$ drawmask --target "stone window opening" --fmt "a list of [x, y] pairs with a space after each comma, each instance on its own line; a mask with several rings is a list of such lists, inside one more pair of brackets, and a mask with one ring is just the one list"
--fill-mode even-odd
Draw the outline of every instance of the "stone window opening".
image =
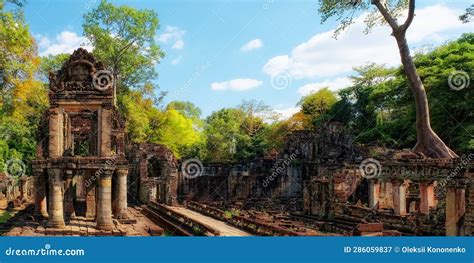
[[97, 143], [98, 137], [98, 128], [97, 113], [86, 110], [78, 113], [70, 113], [66, 114], [66, 123], [65, 127], [66, 139], [66, 154], [70, 154], [73, 156], [83, 157], [94, 156], [98, 155]]
[[162, 177], [162, 176], [164, 173], [163, 161], [156, 158], [157, 157], [153, 157], [148, 160], [147, 169], [147, 177]]

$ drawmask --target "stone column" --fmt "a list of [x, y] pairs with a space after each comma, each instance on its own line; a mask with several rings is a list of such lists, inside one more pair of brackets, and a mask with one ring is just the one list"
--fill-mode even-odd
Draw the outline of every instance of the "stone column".
[[157, 184], [154, 182], [150, 182], [148, 190], [148, 202], [157, 202]]
[[52, 227], [59, 228], [64, 228], [65, 224], [64, 222], [63, 207], [63, 180], [61, 170], [56, 168], [49, 168], [48, 171], [50, 187], [49, 188], [49, 222]]
[[446, 236], [457, 236], [462, 234], [459, 227], [459, 219], [464, 215], [465, 211], [465, 189], [457, 189], [453, 187], [448, 187], [446, 190], [446, 220], [445, 224], [446, 228]]
[[405, 215], [406, 213], [406, 191], [405, 186], [403, 181], [393, 181], [392, 183], [393, 195], [393, 199], [394, 211], [396, 215]]
[[376, 208], [378, 204], [379, 200], [380, 189], [380, 185], [377, 181], [372, 179], [373, 180], [369, 180], [369, 208]]
[[111, 155], [111, 139], [112, 117], [112, 111], [109, 109], [104, 108], [102, 109], [101, 120], [101, 127], [100, 131], [101, 135], [100, 146], [100, 156], [103, 157], [110, 157]]
[[64, 195], [64, 208], [65, 216], [69, 218], [75, 215], [74, 205], [73, 178], [74, 174], [73, 170], [66, 170], [64, 189], [65, 194]]
[[39, 218], [47, 218], [48, 216], [47, 206], [46, 189], [46, 184], [47, 182], [45, 174], [43, 174], [43, 169], [33, 169], [34, 177], [34, 189], [35, 211], [35, 216]]
[[22, 201], [26, 199], [27, 198], [26, 194], [27, 196], [26, 189], [26, 179], [25, 177], [21, 177], [19, 180], [20, 184], [19, 188], [20, 192], [20, 200]]
[[420, 212], [425, 214], [429, 214], [429, 194], [428, 190], [429, 184], [425, 182], [421, 182], [420, 184], [419, 182], [420, 201]]
[[111, 170], [104, 170], [100, 176], [98, 184], [97, 205], [97, 213], [96, 217], [97, 223], [97, 229], [104, 230], [112, 230], [113, 226], [112, 219], [112, 215], [111, 184], [111, 179], [113, 171]]
[[128, 169], [126, 169], [120, 168], [116, 170], [117, 175], [116, 177], [117, 181], [115, 185], [116, 186], [114, 190], [115, 194], [114, 207], [114, 216], [117, 218], [126, 218], [127, 216], [127, 183]]
[[62, 115], [60, 111], [60, 108], [53, 108], [48, 112], [50, 113], [49, 122], [49, 144], [48, 149], [49, 153], [49, 157], [53, 158], [57, 158], [61, 156], [62, 154]]

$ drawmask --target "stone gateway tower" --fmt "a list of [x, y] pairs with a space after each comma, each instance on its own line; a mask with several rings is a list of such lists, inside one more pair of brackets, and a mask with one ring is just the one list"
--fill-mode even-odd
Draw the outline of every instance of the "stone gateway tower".
[[101, 62], [97, 61], [92, 54], [81, 48], [75, 51], [59, 71], [49, 74], [49, 94], [50, 106], [44, 116], [40, 130], [36, 158], [32, 163], [33, 173], [35, 180], [35, 193], [36, 215], [48, 219], [51, 227], [63, 228], [70, 218], [79, 217], [95, 219], [98, 229], [109, 230], [113, 227], [112, 214], [116, 218], [125, 218], [127, 210], [127, 186], [128, 164], [124, 152], [124, 121], [115, 106], [115, 91], [114, 78]]

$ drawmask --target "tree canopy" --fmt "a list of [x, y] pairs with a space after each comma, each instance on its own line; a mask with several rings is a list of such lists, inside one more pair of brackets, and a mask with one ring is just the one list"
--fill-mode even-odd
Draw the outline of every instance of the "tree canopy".
[[139, 10], [125, 5], [121, 6], [117, 6], [104, 0], [97, 7], [84, 15], [83, 29], [86, 36], [92, 44], [94, 48], [94, 53], [102, 62], [111, 67], [111, 71], [118, 79], [118, 88], [119, 92], [133, 88], [140, 88], [153, 81], [158, 76], [154, 66], [162, 59], [164, 53], [156, 43], [155, 38], [159, 25], [159, 20], [157, 15], [154, 11], [146, 9]]
[[[301, 98], [299, 104], [302, 110], [287, 119], [282, 119], [272, 108], [260, 101], [252, 100], [243, 101], [240, 105], [217, 110], [204, 118], [200, 108], [188, 101], [172, 101], [163, 106], [166, 93], [157, 93], [155, 65], [163, 57], [163, 53], [153, 38], [159, 26], [157, 14], [149, 10], [140, 10], [125, 6], [117, 6], [102, 0], [98, 7], [84, 16], [84, 30], [94, 49], [94, 53], [107, 65], [111, 65], [115, 75], [121, 75], [120, 91], [117, 97], [117, 106], [126, 119], [126, 143], [150, 142], [163, 144], [173, 151], [176, 156], [182, 158], [196, 157], [208, 162], [238, 162], [263, 157], [274, 149], [280, 150], [285, 145], [288, 133], [301, 130], [314, 131], [324, 122], [335, 121], [345, 123], [357, 137], [356, 143], [378, 145], [400, 149], [409, 147], [417, 142], [416, 109], [413, 105], [414, 95], [408, 88], [410, 81], [403, 66], [390, 68], [384, 65], [370, 64], [355, 67], [351, 86], [333, 92], [328, 86]], [[0, 0], [0, 126], [0, 172], [8, 159], [17, 158], [27, 161], [34, 157], [36, 143], [44, 138], [35, 138], [41, 117], [48, 104], [48, 72], [59, 69], [70, 54], [42, 57], [37, 56], [37, 47], [18, 5]], [[430, 102], [431, 124], [445, 143], [460, 153], [468, 153], [474, 151], [474, 90], [470, 87], [458, 90], [452, 89], [447, 81], [455, 70], [465, 72], [470, 79], [474, 79], [474, 34], [470, 33], [427, 52], [414, 55], [413, 61]], [[330, 4], [322, 7], [327, 17], [337, 15], [352, 9], [345, 7], [335, 12]], [[389, 9], [394, 12], [403, 6], [403, 1], [388, 1]], [[372, 8], [366, 4], [354, 8]], [[7, 11], [5, 4], [12, 5]]]

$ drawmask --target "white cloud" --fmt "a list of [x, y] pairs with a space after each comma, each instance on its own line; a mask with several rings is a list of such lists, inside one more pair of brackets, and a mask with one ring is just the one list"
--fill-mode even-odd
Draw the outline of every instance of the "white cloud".
[[40, 34], [39, 34], [35, 36], [37, 40], [38, 46], [40, 49], [44, 49], [48, 47], [51, 43], [49, 39], [47, 37], [43, 36]]
[[40, 49], [40, 56], [56, 55], [63, 53], [72, 53], [76, 49], [80, 47], [87, 49], [88, 51], [92, 51], [92, 46], [86, 37], [79, 36], [74, 32], [68, 31], [66, 30], [57, 35], [55, 39], [51, 40], [46, 37], [39, 35], [37, 36], [38, 40], [38, 45]]
[[182, 49], [184, 46], [184, 42], [183, 40], [179, 40], [175, 42], [172, 47], [174, 49]]
[[250, 41], [241, 47], [241, 51], [244, 52], [248, 52], [263, 47], [263, 41], [262, 43], [261, 39], [255, 39]]
[[[372, 62], [394, 66], [400, 64], [399, 54], [395, 40], [391, 35], [391, 31], [387, 26], [374, 28], [370, 34], [366, 35], [363, 32], [365, 28], [364, 19], [364, 14], [356, 19], [355, 24], [339, 35], [337, 40], [333, 38], [333, 31], [317, 34], [307, 41], [302, 43], [293, 49], [290, 54], [273, 57], [263, 67], [263, 72], [269, 75], [273, 75], [285, 71], [292, 75], [296, 79], [324, 77], [335, 77], [350, 74], [354, 66], [359, 66], [368, 62]], [[441, 43], [464, 32], [472, 31], [472, 25], [461, 23], [458, 18], [460, 12], [443, 5], [434, 5], [417, 10], [415, 19], [407, 34], [408, 42], [413, 45], [418, 45], [428, 42], [432, 44]]]
[[186, 32], [186, 31], [174, 26], [167, 26], [164, 33], [162, 34], [157, 36], [157, 41], [166, 44], [172, 44], [172, 48], [175, 49], [181, 49], [184, 47], [184, 43], [183, 38]]
[[288, 119], [293, 116], [293, 115], [301, 110], [301, 107], [297, 106], [298, 107], [291, 107], [283, 109], [275, 109], [274, 111], [279, 114], [280, 114], [280, 120], [284, 120]]
[[320, 82], [307, 84], [303, 86], [298, 89], [298, 93], [303, 96], [310, 94], [312, 92], [318, 91], [322, 88], [327, 87], [332, 91], [336, 91], [342, 88], [349, 87], [352, 83], [351, 79], [350, 79], [346, 77], [340, 77], [342, 78], [338, 78], [330, 80], [325, 80]]
[[253, 79], [235, 79], [231, 80], [222, 82], [215, 82], [211, 84], [211, 89], [217, 91], [223, 91], [227, 90], [238, 91], [245, 91], [257, 88], [261, 86], [262, 85], [262, 81], [257, 80]]
[[171, 61], [172, 66], [173, 65], [175, 65], [179, 64], [182, 58], [181, 54], [180, 56], [179, 56]]

